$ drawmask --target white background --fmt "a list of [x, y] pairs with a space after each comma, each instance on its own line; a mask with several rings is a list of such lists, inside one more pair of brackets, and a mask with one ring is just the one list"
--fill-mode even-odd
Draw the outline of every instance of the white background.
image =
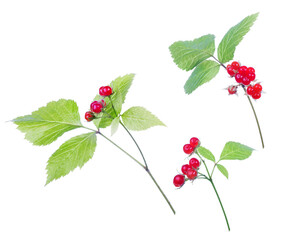
[[[73, 1], [0, 1], [0, 51], [1, 107], [0, 130], [1, 150], [0, 185], [0, 239], [6, 240], [15, 239], [166, 239], [255, 239], [260, 238], [283, 239], [283, 114], [283, 16], [280, 1]], [[94, 156], [81, 170], [77, 169], [67, 176], [44, 187], [46, 177], [45, 166], [50, 155], [65, 141], [84, 130], [76, 130], [67, 133], [50, 146], [38, 147], [31, 145], [9, 120], [30, 113], [50, 101], [62, 98], [73, 99], [77, 102], [82, 117], [100, 86], [107, 84], [116, 77], [129, 73], [137, 73], [123, 109], [134, 105], [144, 106], [164, 121], [167, 127], [156, 127], [144, 132], [133, 133], [144, 152], [151, 170], [175, 208], [177, 215], [173, 214], [147, 174], [133, 161], [102, 138], [98, 138], [98, 145]], [[266, 147], [262, 150], [254, 117], [246, 98], [241, 91], [238, 97], [229, 95], [222, 89], [235, 82], [222, 69], [213, 81], [203, 86], [190, 95], [184, 95], [183, 86], [190, 73], [181, 70], [173, 63], [168, 48], [176, 40], [190, 40], [209, 33], [216, 34], [216, 46], [227, 30], [246, 16], [259, 11], [260, 15], [252, 29], [237, 48], [235, 56], [242, 64], [255, 67], [257, 78], [262, 82], [265, 93], [262, 98], [254, 103], [261, 124]], [[230, 140], [240, 142], [257, 149], [248, 160], [223, 162], [229, 172], [229, 181], [216, 170], [215, 182], [227, 212], [232, 232], [227, 231], [225, 221], [217, 199], [208, 181], [200, 180], [176, 190], [172, 183], [173, 177], [185, 162], [182, 147], [194, 135], [218, 157], [225, 143]], [[113, 140], [139, 158], [137, 150], [123, 129], [119, 129]], [[87, 127], [93, 125], [82, 120]], [[110, 136], [108, 128], [105, 133]]]

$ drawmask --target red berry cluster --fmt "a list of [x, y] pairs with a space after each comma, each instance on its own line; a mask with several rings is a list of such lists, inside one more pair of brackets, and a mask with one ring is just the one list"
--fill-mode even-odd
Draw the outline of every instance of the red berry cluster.
[[[93, 101], [90, 105], [90, 111], [87, 111], [85, 114], [85, 118], [88, 122], [93, 120], [95, 118], [95, 114], [97, 114], [101, 113], [102, 110], [105, 106], [106, 108], [106, 101], [105, 103], [104, 99], [102, 99], [98, 101]], [[112, 94], [112, 88], [109, 86], [104, 86], [99, 89], [99, 94], [104, 97], [109, 96]]]
[[[173, 184], [177, 187], [182, 187], [185, 182], [185, 175], [188, 179], [189, 180], [193, 180], [197, 177], [198, 173], [197, 171], [200, 165], [200, 164], [199, 160], [195, 158], [191, 158], [189, 161], [189, 164], [186, 164], [181, 167], [181, 170], [183, 174], [179, 174], [175, 176], [173, 180]], [[194, 152], [195, 148], [199, 146], [200, 144], [200, 142], [198, 138], [193, 137], [193, 138], [190, 139], [190, 143], [183, 146], [183, 151], [187, 154], [191, 155]]]
[[[238, 62], [235, 61], [230, 64], [228, 64], [226, 68], [228, 73], [231, 77], [234, 77], [237, 83], [243, 85], [243, 86], [246, 91], [248, 95], [252, 96], [253, 99], [259, 99], [261, 96], [262, 86], [258, 83], [254, 85], [250, 83], [256, 80], [255, 79], [256, 77], [255, 73], [255, 69], [252, 67], [241, 66]], [[230, 95], [238, 93], [237, 92], [238, 85], [236, 86], [232, 85], [227, 88]], [[253, 88], [257, 86], [255, 89]]]

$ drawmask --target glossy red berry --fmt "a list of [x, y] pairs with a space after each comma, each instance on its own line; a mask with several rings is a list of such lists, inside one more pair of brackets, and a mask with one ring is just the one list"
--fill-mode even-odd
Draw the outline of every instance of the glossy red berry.
[[231, 63], [231, 67], [235, 70], [238, 70], [240, 66], [241, 65], [237, 62], [235, 61]]
[[249, 78], [245, 76], [244, 78], [243, 76], [242, 83], [242, 84], [247, 85], [249, 85], [251, 81], [250, 80]]
[[185, 182], [185, 178], [184, 175], [178, 174], [180, 175], [176, 175], [173, 180], [173, 184], [177, 187], [181, 187], [184, 183]]
[[198, 146], [200, 141], [199, 140], [198, 138], [194, 137], [193, 136], [190, 140], [190, 145], [194, 148]]
[[186, 164], [182, 166], [181, 170], [183, 174], [186, 174], [189, 169], [191, 169], [190, 165], [188, 164]]
[[260, 93], [262, 90], [262, 86], [258, 83], [254, 85], [253, 88], [256, 93]]
[[199, 160], [195, 158], [191, 158], [189, 162], [189, 164], [190, 168], [195, 169], [197, 169], [200, 165], [200, 164]]
[[95, 113], [100, 113], [102, 109], [102, 104], [100, 102], [96, 101], [92, 102], [90, 106], [90, 110]]
[[255, 100], [260, 98], [261, 97], [261, 93], [255, 92], [252, 94], [252, 98], [255, 99]]
[[104, 96], [108, 96], [112, 94], [112, 88], [109, 86], [105, 86], [103, 89]]
[[237, 83], [242, 83], [243, 75], [239, 73], [238, 72], [235, 76], [235, 79]]
[[193, 148], [190, 144], [185, 144], [183, 147], [183, 151], [187, 154], [191, 154], [194, 150], [194, 146]]
[[186, 174], [189, 180], [194, 180], [197, 176], [197, 171], [193, 169], [189, 169], [187, 172], [187, 174]]
[[234, 76], [235, 74], [234, 68], [230, 65], [228, 65], [226, 69], [227, 69], [227, 71], [230, 76]]
[[94, 116], [92, 112], [90, 111], [89, 111], [85, 113], [85, 119], [89, 122], [93, 120], [94, 118]]
[[99, 88], [99, 95], [104, 96], [104, 86], [103, 86]]
[[247, 93], [248, 95], [252, 95], [254, 93], [254, 89], [253, 86], [248, 86], [247, 89]]
[[228, 90], [229, 95], [236, 94], [237, 90], [237, 86], [232, 85], [227, 88]]
[[247, 73], [255, 73], [255, 69], [251, 67], [247, 68]]
[[255, 73], [248, 73], [247, 76], [250, 81], [251, 81], [255, 80], [256, 76]]
[[241, 75], [246, 76], [247, 72], [247, 67], [245, 66], [241, 66], [238, 70], [238, 71]]

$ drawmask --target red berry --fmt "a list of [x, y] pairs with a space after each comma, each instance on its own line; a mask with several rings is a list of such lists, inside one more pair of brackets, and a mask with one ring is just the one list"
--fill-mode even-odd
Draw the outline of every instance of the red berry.
[[253, 88], [256, 93], [260, 93], [262, 90], [262, 86], [258, 83], [254, 85]]
[[229, 95], [236, 94], [237, 90], [237, 86], [232, 85], [227, 88], [229, 93]]
[[99, 95], [104, 96], [104, 86], [100, 87], [99, 91]]
[[112, 94], [112, 88], [109, 86], [105, 86], [103, 89], [104, 96], [108, 96]]
[[254, 88], [252, 86], [248, 86], [247, 89], [247, 93], [248, 95], [252, 95], [254, 92]]
[[85, 113], [85, 118], [88, 122], [93, 120], [94, 118], [94, 116], [92, 112], [90, 111], [89, 111]]
[[260, 98], [261, 97], [261, 93], [255, 92], [252, 94], [252, 98], [255, 99], [255, 100]]
[[194, 146], [193, 148], [190, 144], [185, 144], [183, 147], [183, 151], [187, 154], [191, 154], [194, 150]]
[[255, 69], [251, 67], [247, 68], [247, 73], [255, 73]]
[[200, 165], [200, 164], [199, 160], [195, 158], [191, 158], [189, 162], [189, 164], [190, 168], [195, 169], [197, 169]]
[[240, 66], [241, 65], [237, 62], [235, 61], [231, 63], [231, 67], [235, 70], [238, 70]]
[[243, 78], [243, 75], [239, 73], [238, 72], [235, 76], [235, 79], [237, 83], [241, 83]]
[[186, 174], [189, 169], [191, 169], [190, 165], [186, 164], [182, 166], [181, 170], [183, 174]]
[[245, 66], [241, 66], [238, 71], [241, 75], [246, 76], [247, 72], [247, 67]]
[[228, 65], [226, 69], [227, 69], [227, 71], [230, 76], [234, 76], [235, 74], [234, 68], [230, 65]]
[[248, 73], [247, 76], [250, 81], [256, 80], [255, 79], [256, 76], [255, 73]]
[[190, 140], [190, 145], [194, 148], [198, 146], [200, 141], [199, 140], [198, 138], [194, 137], [193, 136]]
[[188, 170], [186, 176], [187, 174], [188, 179], [193, 180], [197, 177], [197, 171], [193, 169], [190, 169]]
[[178, 174], [180, 175], [176, 175], [173, 180], [173, 184], [177, 187], [181, 187], [184, 183], [185, 182], [185, 178], [184, 175]]
[[102, 109], [102, 104], [97, 101], [95, 101], [91, 103], [90, 108], [91, 111], [96, 113], [100, 113]]
[[251, 81], [250, 80], [248, 77], [243, 77], [242, 82], [244, 85], [249, 85]]

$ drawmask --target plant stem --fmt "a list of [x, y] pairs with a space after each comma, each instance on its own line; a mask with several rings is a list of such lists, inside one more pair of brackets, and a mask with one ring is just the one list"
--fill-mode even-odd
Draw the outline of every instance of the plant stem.
[[224, 68], [226, 69], [226, 66], [222, 63], [215, 57], [212, 55], [210, 56]]
[[132, 159], [142, 167], [143, 167], [144, 171], [145, 169], [146, 171], [153, 181], [157, 187], [164, 198], [167, 202], [169, 206], [175, 215], [175, 211], [173, 207], [168, 199], [160, 187], [151, 173], [148, 168], [141, 163], [127, 152], [111, 140], [101, 133], [100, 131], [95, 132], [103, 137], [119, 149]]
[[[248, 100], [253, 111], [254, 115], [258, 128], [261, 140], [262, 146], [264, 149], [264, 143], [261, 130], [257, 115], [251, 100], [249, 96], [247, 96]], [[244, 91], [246, 92], [244, 86], [242, 85]]]
[[146, 168], [146, 170], [148, 170], [148, 166], [145, 158], [141, 149], [140, 148], [138, 144], [130, 132], [121, 121], [119, 121], [120, 123], [132, 139], [139, 151], [145, 164]]
[[103, 134], [101, 132], [97, 132], [97, 134], [101, 135], [103, 137], [119, 149], [127, 155], [142, 167], [145, 169], [145, 166], [136, 159], [123, 149], [120, 147], [115, 143]]
[[[263, 149], [264, 147], [264, 143], [261, 130], [260, 125], [258, 120], [257, 115], [254, 108], [251, 100], [249, 96], [247, 96], [249, 102], [253, 111], [257, 124], [261, 140]], [[216, 58], [212, 55], [210, 56], [223, 67], [224, 67], [225, 71], [226, 70], [226, 66], [222, 63]], [[244, 85], [241, 84], [241, 85], [243, 88], [243, 89], [245, 92], [246, 94], [246, 91]]]
[[215, 165], [212, 171], [211, 177], [209, 171], [205, 162], [198, 152], [196, 150], [196, 153], [199, 157], [203, 163], [206, 169], [208, 176], [207, 180], [209, 180], [216, 194], [222, 209], [227, 225], [229, 232], [230, 230], [230, 228], [228, 220], [223, 206], [221, 200], [214, 184], [213, 181], [212, 177], [213, 171], [217, 163]]
[[214, 184], [212, 179], [211, 177], [209, 181], [211, 182], [211, 183], [218, 199], [224, 215], [227, 225], [229, 232], [230, 230], [230, 228], [228, 220], [223, 206], [221, 200]]
[[158, 184], [153, 176], [149, 170], [148, 168], [147, 172], [157, 187], [162, 195], [163, 195], [164, 198], [167, 202], [171, 209], [174, 214], [175, 214], [175, 211], [173, 207], [168, 199]]

